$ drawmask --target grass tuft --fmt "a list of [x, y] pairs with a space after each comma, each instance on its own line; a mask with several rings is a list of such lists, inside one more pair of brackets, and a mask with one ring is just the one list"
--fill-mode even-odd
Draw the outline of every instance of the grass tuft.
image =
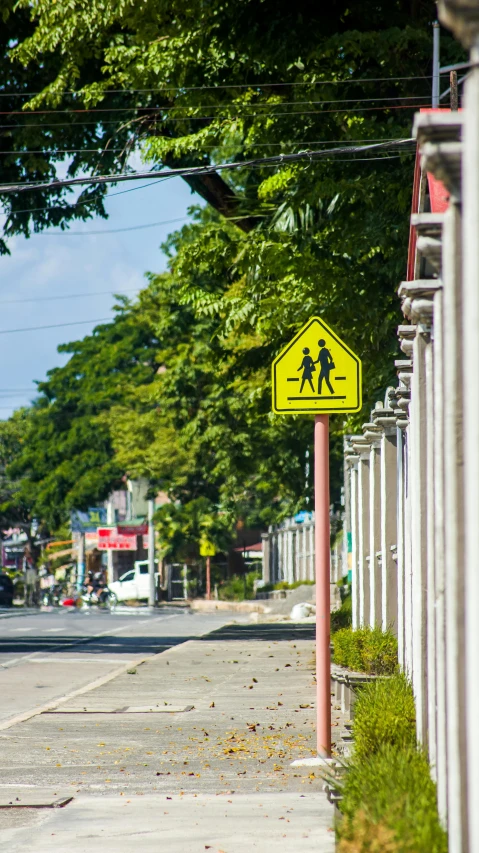
[[407, 749], [416, 747], [415, 708], [413, 690], [404, 674], [398, 673], [385, 680], [379, 679], [360, 688], [355, 706], [353, 731], [355, 748], [354, 752], [356, 760], [367, 760], [380, 749], [386, 745], [400, 747]]
[[380, 675], [389, 675], [394, 673], [398, 670], [397, 649], [397, 641], [394, 635], [388, 631], [383, 632], [380, 628], [372, 628], [367, 627], [358, 629], [345, 628], [339, 630], [332, 634], [333, 654], [335, 663], [358, 672]]
[[406, 748], [384, 744], [368, 760], [354, 758], [348, 767], [342, 786], [343, 799], [340, 806], [343, 817], [338, 826], [338, 853], [400, 853], [447, 853], [447, 836], [439, 822], [436, 805], [436, 788], [431, 778], [428, 763], [424, 754], [413, 747]]

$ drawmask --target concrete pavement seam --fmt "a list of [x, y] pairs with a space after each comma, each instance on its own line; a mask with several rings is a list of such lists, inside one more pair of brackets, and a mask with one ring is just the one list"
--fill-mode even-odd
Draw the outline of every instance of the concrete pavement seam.
[[[127, 671], [133, 663], [130, 661], [116, 670], [93, 681], [83, 687], [62, 696], [51, 702], [37, 708], [22, 713], [11, 719], [0, 724], [0, 731], [5, 730], [19, 723], [24, 722], [32, 718], [55, 708], [59, 705], [71, 699], [88, 692], [107, 683]], [[135, 666], [138, 666], [153, 656], [149, 656], [135, 661]]]

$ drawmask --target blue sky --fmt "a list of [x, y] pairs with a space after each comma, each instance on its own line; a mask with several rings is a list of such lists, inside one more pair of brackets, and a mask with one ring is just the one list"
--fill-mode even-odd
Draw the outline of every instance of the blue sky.
[[[164, 181], [153, 181], [144, 188], [125, 193], [121, 191], [135, 187], [133, 183], [118, 185], [111, 189], [106, 204], [109, 220], [95, 218], [84, 223], [73, 223], [69, 232], [75, 232], [78, 236], [53, 233], [53, 229], [26, 239], [18, 237], [8, 242], [12, 255], [0, 258], [0, 419], [6, 419], [14, 409], [28, 403], [35, 394], [34, 380], [42, 380], [49, 369], [65, 362], [66, 356], [57, 353], [56, 348], [61, 343], [80, 338], [91, 332], [97, 320], [112, 317], [113, 292], [125, 291], [131, 296], [145, 285], [144, 275], [146, 271], [160, 272], [166, 268], [166, 260], [159, 247], [169, 233], [181, 226], [181, 222], [119, 233], [105, 233], [111, 230], [183, 218], [186, 222], [188, 207], [200, 201], [180, 177]], [[78, 321], [91, 320], [84, 325], [24, 332], [3, 334], [4, 330]], [[88, 236], [87, 231], [104, 232]]]

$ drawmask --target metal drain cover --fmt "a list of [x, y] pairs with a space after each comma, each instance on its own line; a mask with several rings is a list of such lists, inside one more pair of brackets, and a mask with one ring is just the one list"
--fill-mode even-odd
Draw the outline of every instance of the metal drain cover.
[[60, 797], [55, 799], [49, 800], [46, 797], [44, 802], [39, 802], [41, 798], [32, 794], [28, 795], [23, 795], [10, 800], [0, 799], [0, 809], [49, 809], [62, 808], [73, 800], [73, 796]]
[[61, 706], [55, 709], [45, 711], [44, 714], [143, 714], [147, 713], [164, 714], [181, 713], [188, 712], [194, 709], [194, 705], [180, 706], [158, 706], [152, 705], [116, 707], [103, 705], [98, 707], [86, 706], [82, 707], [68, 706]]

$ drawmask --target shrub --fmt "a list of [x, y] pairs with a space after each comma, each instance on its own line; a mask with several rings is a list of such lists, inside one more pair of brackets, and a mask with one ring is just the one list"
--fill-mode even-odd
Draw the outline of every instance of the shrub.
[[307, 585], [311, 586], [315, 584], [315, 580], [303, 580], [299, 581], [295, 581], [289, 584], [287, 581], [281, 581], [275, 584], [266, 584], [260, 588], [260, 592], [269, 592], [283, 590], [292, 590], [298, 588], [302, 586]]
[[255, 595], [254, 582], [260, 577], [257, 572], [252, 571], [242, 575], [234, 575], [226, 581], [222, 583], [218, 586], [218, 594], [220, 600], [233, 601], [241, 601], [247, 599], [253, 599]]
[[354, 712], [354, 728], [355, 760], [367, 760], [382, 747], [388, 745], [406, 748], [412, 748], [416, 745], [415, 712], [414, 698], [412, 688], [406, 677], [400, 672], [390, 678], [369, 683], [359, 690]]
[[353, 670], [370, 674], [385, 675], [391, 674], [397, 671], [397, 640], [390, 631], [383, 632], [380, 628], [363, 628], [357, 629], [345, 628], [335, 632], [332, 636], [334, 659], [335, 663]]
[[411, 747], [406, 749], [397, 746], [383, 745], [367, 760], [354, 759], [348, 766], [347, 771], [340, 784], [343, 796], [340, 806], [343, 817], [338, 826], [338, 853], [370, 853], [383, 850], [389, 853], [447, 853], [447, 837], [439, 821], [436, 804], [436, 788], [430, 776], [428, 763], [423, 753]]
[[342, 601], [340, 608], [332, 612], [331, 613], [331, 632], [335, 632], [341, 629], [351, 627], [352, 623], [352, 599], [351, 594], [347, 594]]

